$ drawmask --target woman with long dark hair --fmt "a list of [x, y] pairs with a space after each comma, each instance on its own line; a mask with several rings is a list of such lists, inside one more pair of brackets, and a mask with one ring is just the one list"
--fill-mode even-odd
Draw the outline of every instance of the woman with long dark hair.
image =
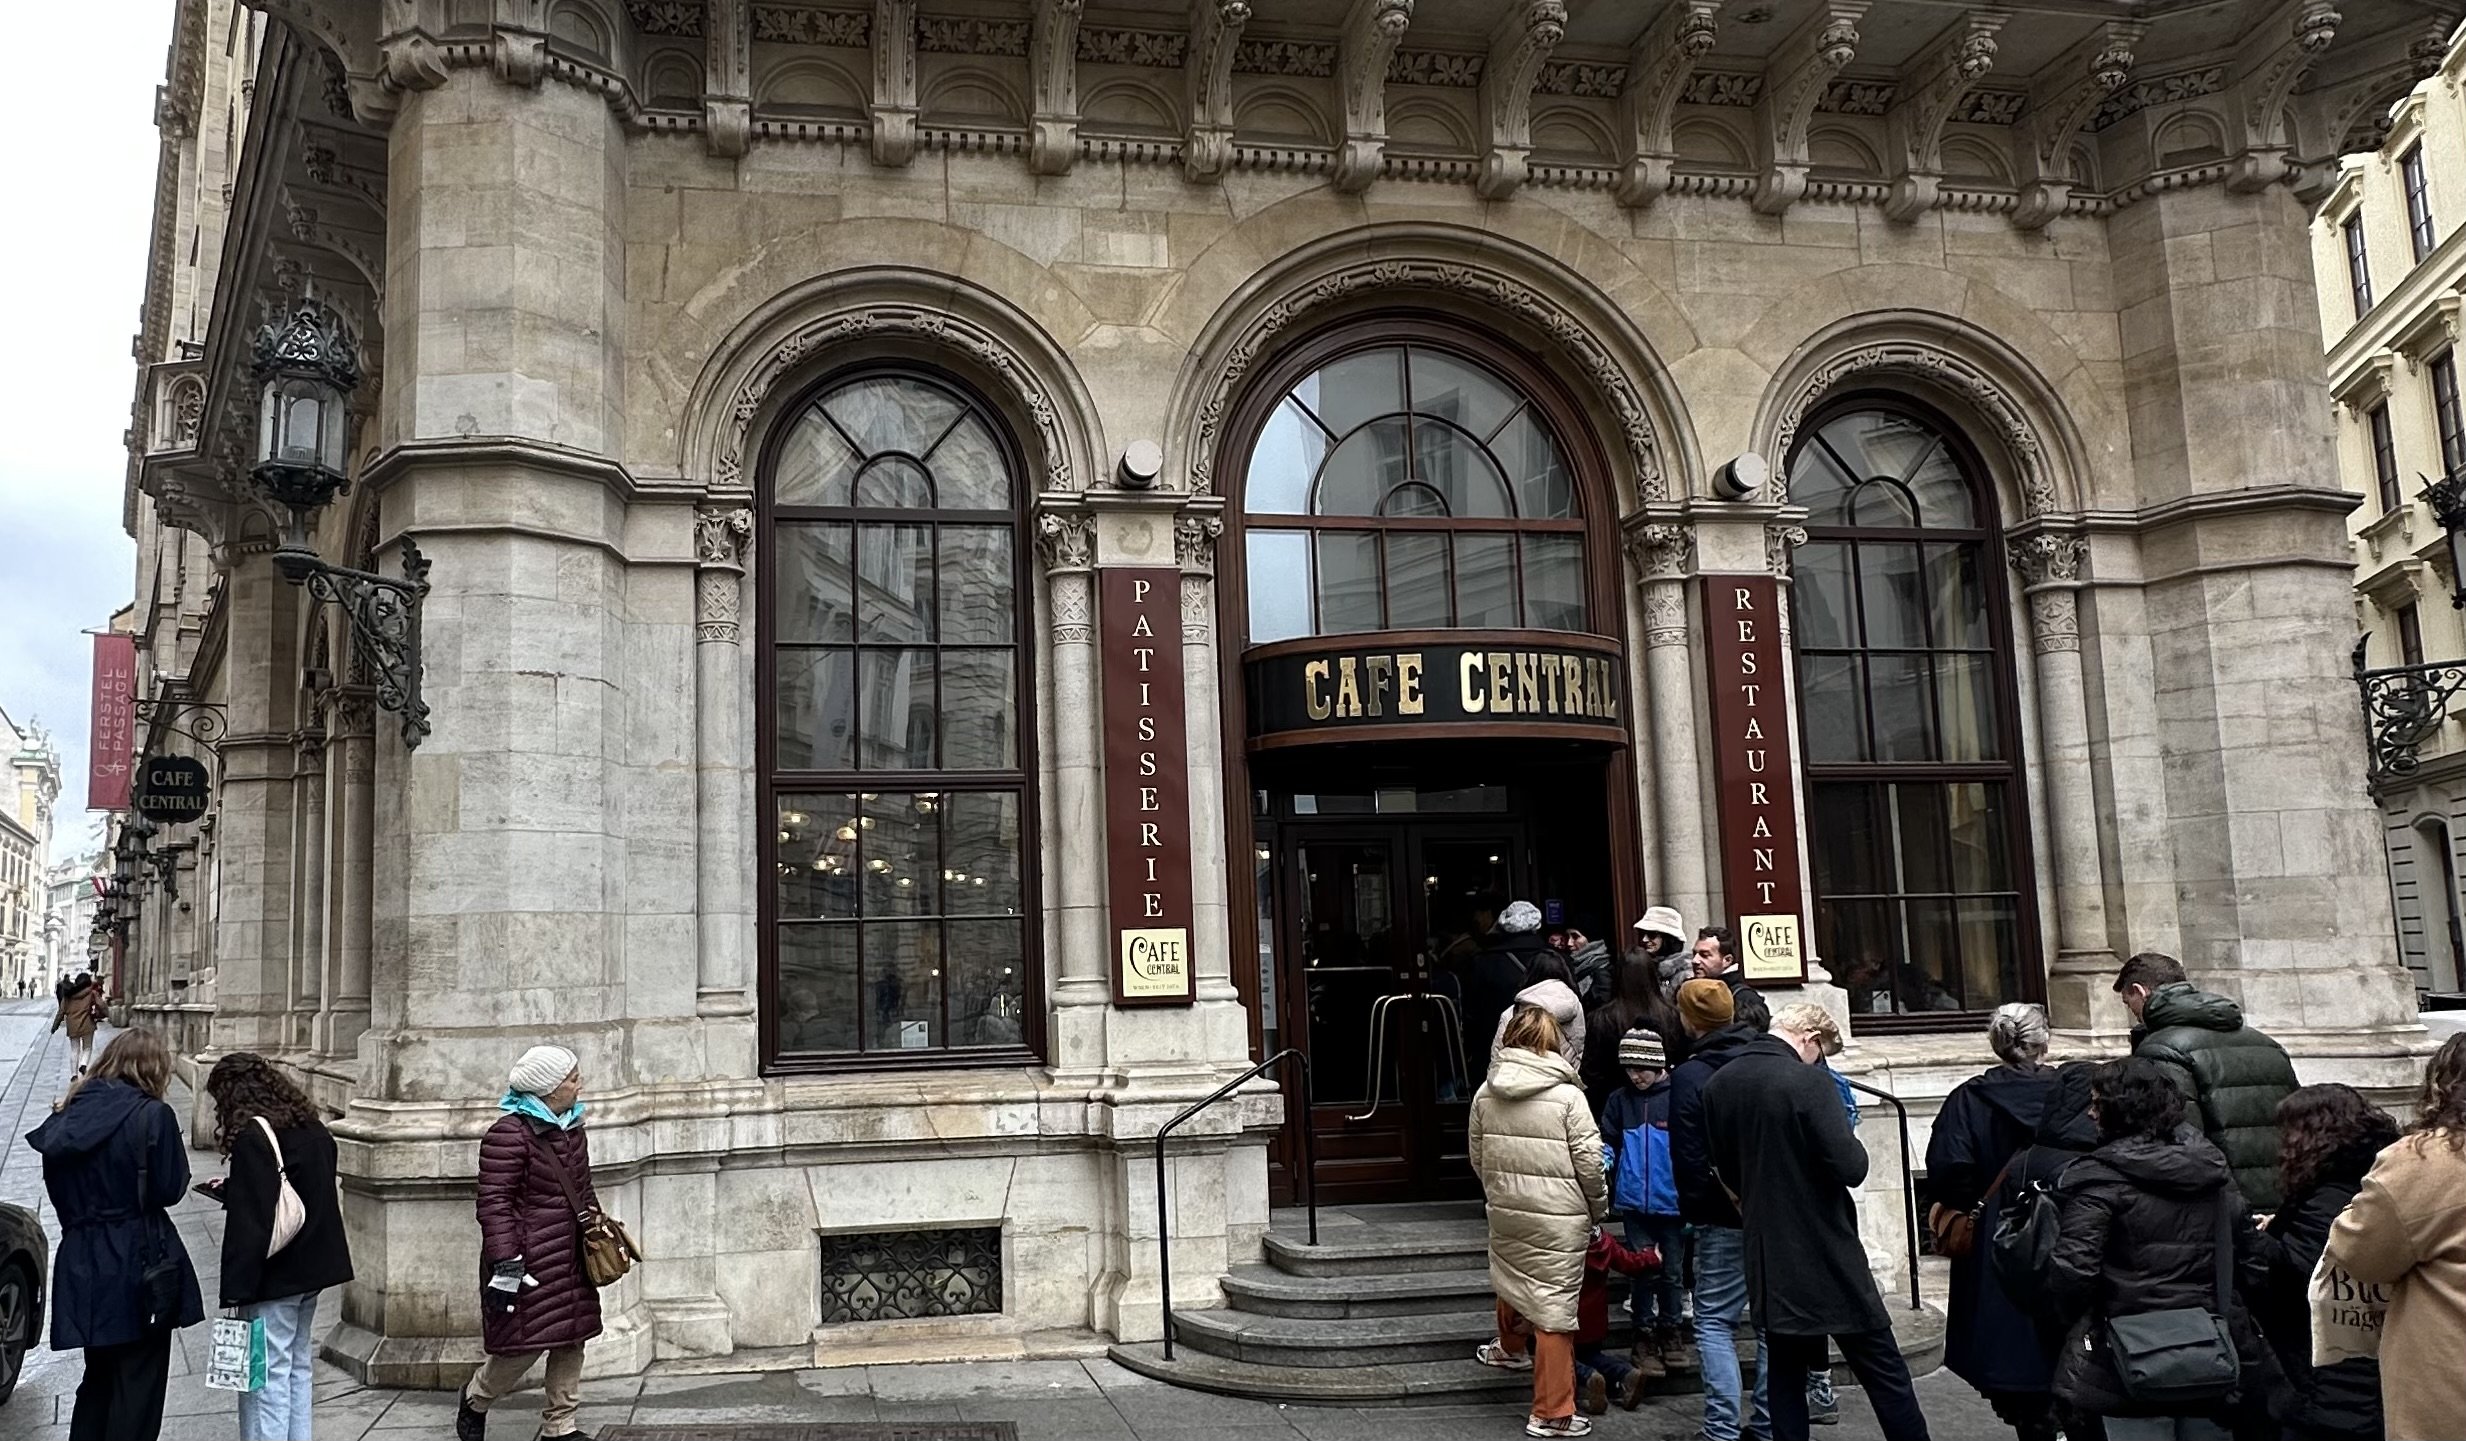
[[1611, 998], [1585, 1016], [1586, 1037], [1581, 1074], [1588, 1100], [1597, 1115], [1603, 1103], [1622, 1083], [1625, 1075], [1618, 1062], [1618, 1048], [1629, 1030], [1640, 1025], [1657, 1028], [1653, 1003], [1659, 997], [1652, 958], [1639, 950], [1626, 953], [1613, 973]]
[[[227, 1209], [220, 1272], [221, 1304], [245, 1318], [262, 1319], [266, 1330], [267, 1366], [264, 1386], [238, 1396], [242, 1441], [311, 1441], [315, 1315], [321, 1291], [350, 1280], [353, 1274], [336, 1187], [336, 1145], [305, 1095], [258, 1054], [236, 1051], [217, 1060], [204, 1086], [216, 1107], [215, 1145], [230, 1159], [229, 1175], [216, 1190]], [[278, 1246], [276, 1229], [281, 1189], [286, 1182], [301, 1204], [301, 1225]]]
[[2278, 1419], [2285, 1425], [2287, 1441], [2377, 1441], [2383, 1435], [2378, 1362], [2368, 1358], [2350, 1359], [2315, 1371], [2308, 1285], [2335, 1221], [2353, 1199], [2379, 1152], [2399, 1138], [2398, 1124], [2348, 1085], [2324, 1084], [2301, 1087], [2277, 1105], [2281, 1204], [2258, 1242], [2268, 1281], [2255, 1295], [2256, 1313], [2292, 1388]]

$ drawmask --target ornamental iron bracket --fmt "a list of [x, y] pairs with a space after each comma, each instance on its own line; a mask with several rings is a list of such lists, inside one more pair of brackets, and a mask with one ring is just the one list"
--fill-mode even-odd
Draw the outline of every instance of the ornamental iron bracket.
[[2466, 683], [2466, 662], [2443, 662], [2368, 669], [2365, 656], [2371, 638], [2367, 635], [2357, 641], [2353, 651], [2353, 673], [2360, 690], [2366, 728], [2370, 781], [2377, 782], [2411, 775], [2420, 767], [2419, 748], [2437, 733], [2446, 719], [2450, 702]]
[[430, 563], [407, 537], [401, 543], [404, 576], [399, 578], [327, 564], [309, 551], [288, 548], [277, 551], [274, 562], [286, 578], [305, 587], [314, 598], [339, 604], [351, 625], [355, 645], [368, 662], [377, 707], [401, 716], [404, 745], [411, 750], [430, 733], [429, 708], [422, 695], [420, 620]]
[[2466, 467], [2460, 467], [2435, 480], [2419, 475], [2426, 482], [2419, 496], [2432, 511], [2435, 520], [2445, 531], [2453, 567], [2452, 608], [2466, 609], [2466, 570], [2456, 570], [2462, 549], [2466, 549]]
[[157, 727], [185, 737], [212, 751], [228, 732], [228, 712], [224, 704], [186, 699], [175, 695], [152, 699], [137, 699], [133, 706], [135, 717], [150, 728]]

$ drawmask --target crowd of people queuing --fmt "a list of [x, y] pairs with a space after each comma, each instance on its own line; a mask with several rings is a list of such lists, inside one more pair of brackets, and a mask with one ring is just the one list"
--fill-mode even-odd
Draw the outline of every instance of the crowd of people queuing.
[[[2051, 1065], [2052, 1031], [2040, 1006], [2002, 1005], [1987, 1024], [1996, 1065], [1951, 1092], [1935, 1122], [1926, 1159], [1929, 1230], [1952, 1263], [1945, 1361], [2022, 1441], [2424, 1441], [2466, 1429], [2466, 1035], [2453, 1037], [2432, 1058], [2407, 1127], [2344, 1084], [2299, 1085], [2285, 1050], [2163, 954], [2141, 953], [2123, 964], [2112, 989], [2134, 1020], [2128, 1056]], [[1633, 1409], [1663, 1377], [1696, 1378], [1702, 1441], [1799, 1440], [1840, 1416], [1830, 1380], [1835, 1361], [1859, 1380], [1886, 1441], [1926, 1441], [1929, 1428], [1861, 1241], [1853, 1195], [1869, 1174], [1852, 1086], [1828, 1065], [1844, 1043], [1837, 1017], [1807, 1000], [1774, 1007], [1745, 979], [1729, 932], [1708, 926], [1690, 941], [1677, 911], [1657, 905], [1636, 926], [1638, 942], [1588, 986], [1521, 901], [1501, 908], [1466, 986], [1468, 1033], [1491, 1038], [1490, 1069], [1470, 1112], [1471, 1158], [1485, 1195], [1498, 1334], [1474, 1355], [1484, 1365], [1533, 1373], [1528, 1436], [1583, 1436], [1612, 1403]], [[1611, 1275], [1627, 1273], [1630, 1348], [1609, 1348]]]

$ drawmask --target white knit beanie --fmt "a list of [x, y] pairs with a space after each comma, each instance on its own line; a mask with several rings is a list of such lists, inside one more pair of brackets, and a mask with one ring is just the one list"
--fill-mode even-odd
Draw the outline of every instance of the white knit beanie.
[[512, 1091], [543, 1096], [555, 1090], [578, 1066], [577, 1056], [568, 1049], [551, 1045], [539, 1045], [527, 1050], [511, 1069], [508, 1082]]
[[1539, 930], [1542, 924], [1542, 915], [1538, 908], [1528, 902], [1519, 900], [1512, 903], [1501, 912], [1497, 922], [1498, 931], [1510, 934], [1528, 933]]

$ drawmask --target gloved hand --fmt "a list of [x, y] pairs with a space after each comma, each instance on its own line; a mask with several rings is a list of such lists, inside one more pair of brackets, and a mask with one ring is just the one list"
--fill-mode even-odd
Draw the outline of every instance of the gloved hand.
[[521, 1257], [516, 1257], [499, 1263], [493, 1267], [487, 1289], [509, 1293], [517, 1293], [524, 1284], [537, 1285], [536, 1279], [527, 1275]]

